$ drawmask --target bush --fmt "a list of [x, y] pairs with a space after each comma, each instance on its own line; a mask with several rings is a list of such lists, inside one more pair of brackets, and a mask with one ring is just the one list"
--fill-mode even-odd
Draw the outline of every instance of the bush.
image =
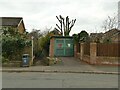
[[8, 61], [9, 59], [9, 61], [12, 60], [16, 60], [20, 58], [20, 54], [21, 54], [25, 46], [30, 46], [30, 40], [26, 39], [25, 36], [27, 35], [22, 34], [22, 35], [19, 33], [17, 29], [11, 27], [6, 29], [4, 28], [3, 28], [2, 43], [2, 56], [4, 57], [2, 63], [3, 61], [3, 63]]
[[8, 59], [4, 57], [2, 57], [2, 63], [9, 63], [9, 59]]

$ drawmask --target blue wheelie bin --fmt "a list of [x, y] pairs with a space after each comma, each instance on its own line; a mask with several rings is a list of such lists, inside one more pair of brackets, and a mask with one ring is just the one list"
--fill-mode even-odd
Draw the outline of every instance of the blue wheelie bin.
[[22, 65], [23, 67], [28, 66], [29, 68], [30, 57], [29, 59], [29, 54], [23, 54], [22, 57]]

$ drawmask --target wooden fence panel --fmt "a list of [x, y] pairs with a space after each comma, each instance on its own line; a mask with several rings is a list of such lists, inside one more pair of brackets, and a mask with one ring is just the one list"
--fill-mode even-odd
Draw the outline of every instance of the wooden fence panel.
[[85, 43], [84, 46], [84, 54], [86, 55], [90, 55], [90, 43]]
[[120, 43], [106, 43], [108, 44], [102, 43], [98, 43], [97, 46], [97, 56], [103, 56], [114, 57], [118, 57], [119, 56], [120, 57], [119, 51]]

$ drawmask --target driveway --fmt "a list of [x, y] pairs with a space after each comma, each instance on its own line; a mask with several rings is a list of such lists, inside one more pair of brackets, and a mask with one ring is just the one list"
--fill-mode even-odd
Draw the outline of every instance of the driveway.
[[80, 61], [80, 60], [73, 57], [59, 57], [62, 62], [62, 63], [57, 66], [59, 66], [72, 67], [78, 67], [84, 64], [85, 66], [85, 63]]
[[58, 64], [54, 65], [53, 64], [53, 68], [55, 65], [56, 67], [69, 68], [73, 69], [77, 68], [77, 70], [80, 70], [85, 71], [83, 70], [88, 71], [92, 71], [90, 70], [95, 71], [99, 71], [112, 72], [118, 72], [118, 66], [103, 65], [91, 65], [83, 61], [82, 61], [79, 59], [72, 57], [60, 57], [59, 57], [61, 61], [62, 59], [62, 62]]

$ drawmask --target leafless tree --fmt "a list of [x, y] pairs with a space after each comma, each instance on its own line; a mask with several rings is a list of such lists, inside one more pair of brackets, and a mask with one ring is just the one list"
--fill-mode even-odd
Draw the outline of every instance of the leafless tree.
[[61, 25], [56, 24], [57, 28], [55, 28], [57, 31], [61, 33], [61, 35], [67, 36], [67, 34], [68, 36], [70, 32], [76, 21], [76, 19], [72, 19], [71, 22], [68, 16], [65, 18], [60, 15], [58, 16], [60, 17], [56, 16], [56, 17], [58, 20], [60, 24]]
[[103, 23], [102, 28], [106, 31], [110, 30], [114, 28], [117, 29], [118, 27], [118, 19], [117, 15], [113, 16], [108, 16], [108, 17]]

